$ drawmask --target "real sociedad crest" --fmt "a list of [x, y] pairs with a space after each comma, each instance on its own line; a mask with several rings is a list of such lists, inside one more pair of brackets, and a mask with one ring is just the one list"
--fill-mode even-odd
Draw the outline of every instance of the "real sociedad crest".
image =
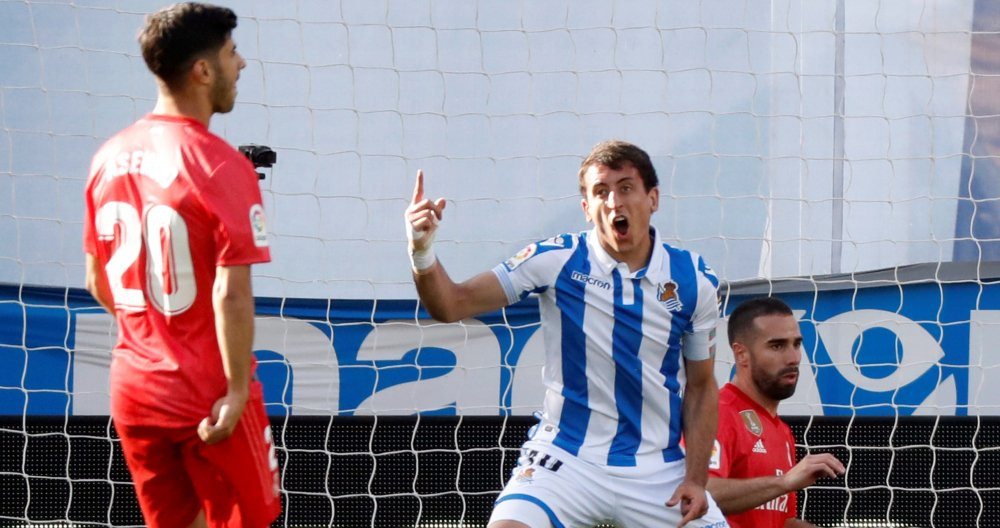
[[532, 466], [527, 468], [515, 470], [515, 479], [520, 482], [525, 483], [532, 483], [535, 470]]
[[677, 312], [683, 310], [683, 305], [677, 293], [677, 284], [672, 281], [668, 281], [658, 286], [658, 300], [670, 311]]

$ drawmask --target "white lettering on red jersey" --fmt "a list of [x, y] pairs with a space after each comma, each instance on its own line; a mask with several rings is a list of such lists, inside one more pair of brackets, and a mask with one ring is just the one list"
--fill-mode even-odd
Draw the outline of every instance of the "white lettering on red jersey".
[[113, 299], [119, 331], [111, 368], [112, 415], [121, 423], [178, 426], [194, 425], [209, 413], [213, 402], [225, 393], [226, 385], [216, 334], [211, 295], [217, 266], [245, 265], [270, 261], [259, 183], [252, 166], [245, 157], [195, 119], [150, 114], [108, 140], [93, 157], [85, 195], [84, 250], [98, 259], [106, 275]]

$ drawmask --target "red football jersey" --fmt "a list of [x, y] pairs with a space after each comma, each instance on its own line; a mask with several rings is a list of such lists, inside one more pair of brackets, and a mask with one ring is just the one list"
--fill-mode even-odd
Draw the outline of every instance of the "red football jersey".
[[93, 157], [85, 195], [84, 250], [98, 259], [105, 271], [114, 303], [119, 332], [111, 367], [111, 413], [122, 424], [174, 426], [193, 426], [210, 413], [212, 404], [227, 390], [217, 338], [211, 295], [217, 266], [243, 265], [270, 261], [258, 179], [250, 161], [195, 119], [150, 114], [108, 140]]
[[[720, 391], [717, 442], [711, 459], [709, 473], [711, 477], [728, 478], [751, 478], [772, 475], [783, 475], [796, 464], [795, 441], [790, 428], [779, 417], [771, 415], [734, 385], [729, 382]], [[754, 528], [783, 527], [786, 519], [797, 516], [796, 493], [790, 492], [744, 513], [726, 516], [732, 528]]]

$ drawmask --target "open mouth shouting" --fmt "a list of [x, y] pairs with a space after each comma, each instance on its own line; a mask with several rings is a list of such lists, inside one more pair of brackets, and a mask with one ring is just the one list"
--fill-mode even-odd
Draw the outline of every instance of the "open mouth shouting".
[[618, 215], [611, 217], [611, 226], [616, 235], [616, 238], [621, 239], [627, 237], [629, 229], [629, 220], [623, 215]]

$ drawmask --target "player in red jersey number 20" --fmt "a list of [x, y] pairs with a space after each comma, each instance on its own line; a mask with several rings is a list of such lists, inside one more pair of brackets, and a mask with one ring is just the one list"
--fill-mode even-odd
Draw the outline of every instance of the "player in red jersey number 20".
[[239, 72], [246, 65], [230, 35], [238, 20], [230, 9], [202, 4], [175, 4], [148, 16], [139, 37], [144, 60], [156, 78], [159, 98], [153, 111], [107, 141], [93, 157], [85, 195], [84, 243], [87, 287], [101, 305], [115, 316], [120, 333], [112, 355], [110, 379], [111, 412], [146, 522], [151, 527], [219, 526], [260, 527], [269, 525], [280, 513], [277, 462], [252, 354], [254, 305], [250, 265], [270, 261], [264, 212], [256, 173], [247, 158], [207, 129], [213, 113], [233, 110]]

